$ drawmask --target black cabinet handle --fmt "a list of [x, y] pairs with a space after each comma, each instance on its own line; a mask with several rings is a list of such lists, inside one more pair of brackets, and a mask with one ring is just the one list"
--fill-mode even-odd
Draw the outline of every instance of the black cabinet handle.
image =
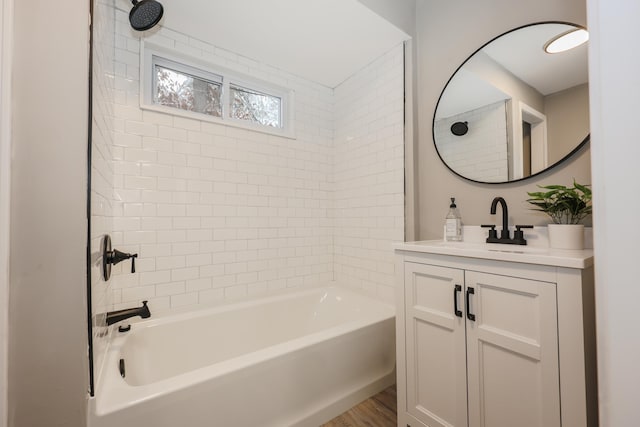
[[476, 317], [474, 313], [473, 315], [470, 310], [470, 294], [475, 294], [475, 292], [474, 288], [470, 287], [468, 287], [466, 291], [466, 304], [467, 318], [472, 321], [476, 321]]
[[458, 309], [458, 294], [462, 289], [461, 285], [455, 285], [454, 288], [453, 296], [454, 302], [454, 312], [456, 316], [461, 318], [464, 316], [463, 315], [462, 311]]

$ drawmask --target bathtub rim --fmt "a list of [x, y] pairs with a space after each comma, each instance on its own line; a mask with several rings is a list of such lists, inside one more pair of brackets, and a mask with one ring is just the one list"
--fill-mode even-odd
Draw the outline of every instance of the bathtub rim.
[[[225, 375], [230, 374], [258, 363], [272, 360], [284, 354], [299, 351], [335, 337], [393, 320], [395, 316], [395, 306], [379, 299], [351, 289], [334, 285], [294, 290], [276, 295], [269, 295], [228, 303], [199, 308], [186, 312], [174, 313], [166, 312], [154, 318], [141, 321], [131, 322], [131, 331], [123, 334], [118, 334], [113, 337], [104, 355], [102, 374], [96, 388], [95, 396], [91, 398], [91, 410], [89, 416], [104, 416], [142, 403], [146, 401], [168, 395], [189, 386], [200, 384]], [[142, 329], [159, 326], [163, 324], [203, 317], [214, 314], [250, 307], [254, 305], [290, 299], [326, 290], [336, 290], [352, 294], [376, 304], [379, 308], [374, 315], [370, 313], [364, 317], [261, 349], [147, 384], [139, 385], [128, 384], [120, 375], [118, 368], [119, 356], [128, 336]]]
[[147, 319], [142, 319], [138, 317], [132, 318], [110, 327], [111, 341], [118, 339], [122, 335], [117, 331], [119, 325], [132, 325], [132, 330], [147, 326], [153, 326], [170, 322], [166, 319], [173, 321], [185, 320], [194, 317], [203, 317], [212, 312], [222, 312], [245, 308], [260, 303], [267, 303], [273, 301], [291, 299], [308, 294], [312, 294], [324, 290], [337, 290], [355, 295], [363, 298], [392, 310], [395, 316], [395, 304], [359, 289], [342, 286], [335, 284], [301, 288], [286, 288], [272, 292], [222, 299], [217, 301], [194, 305], [190, 305], [171, 309], [164, 309], [153, 311], [151, 317]]

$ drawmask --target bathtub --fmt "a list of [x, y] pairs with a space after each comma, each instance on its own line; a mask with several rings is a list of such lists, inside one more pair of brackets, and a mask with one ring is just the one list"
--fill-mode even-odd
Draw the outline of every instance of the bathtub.
[[393, 383], [395, 379], [395, 334], [393, 306], [342, 288], [331, 287], [294, 292], [158, 318], [132, 324], [129, 332], [117, 333], [106, 354], [103, 371], [89, 410], [89, 427], [252, 427], [317, 426]]

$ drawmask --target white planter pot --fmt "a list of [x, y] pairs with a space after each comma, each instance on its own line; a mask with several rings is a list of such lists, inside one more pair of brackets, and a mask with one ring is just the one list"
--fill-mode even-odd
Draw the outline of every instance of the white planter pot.
[[584, 249], [584, 224], [548, 224], [549, 244], [550, 247], [556, 249], [566, 249], [579, 250]]

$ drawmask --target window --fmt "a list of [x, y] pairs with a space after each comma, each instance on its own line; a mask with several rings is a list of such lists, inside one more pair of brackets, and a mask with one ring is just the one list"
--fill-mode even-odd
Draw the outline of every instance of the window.
[[155, 63], [154, 86], [154, 103], [161, 105], [184, 110], [192, 111], [217, 117], [222, 117], [222, 112], [221, 101], [222, 85], [221, 81], [211, 81], [166, 67]]
[[144, 64], [141, 73], [142, 92], [141, 97], [142, 108], [203, 120], [210, 121], [293, 137], [291, 114], [292, 91], [233, 72], [227, 71], [214, 65], [188, 60], [164, 49], [143, 45]]
[[230, 85], [230, 108], [229, 113], [232, 118], [258, 123], [266, 126], [281, 127], [282, 121], [282, 117], [281, 110], [282, 102], [281, 98], [234, 85]]

